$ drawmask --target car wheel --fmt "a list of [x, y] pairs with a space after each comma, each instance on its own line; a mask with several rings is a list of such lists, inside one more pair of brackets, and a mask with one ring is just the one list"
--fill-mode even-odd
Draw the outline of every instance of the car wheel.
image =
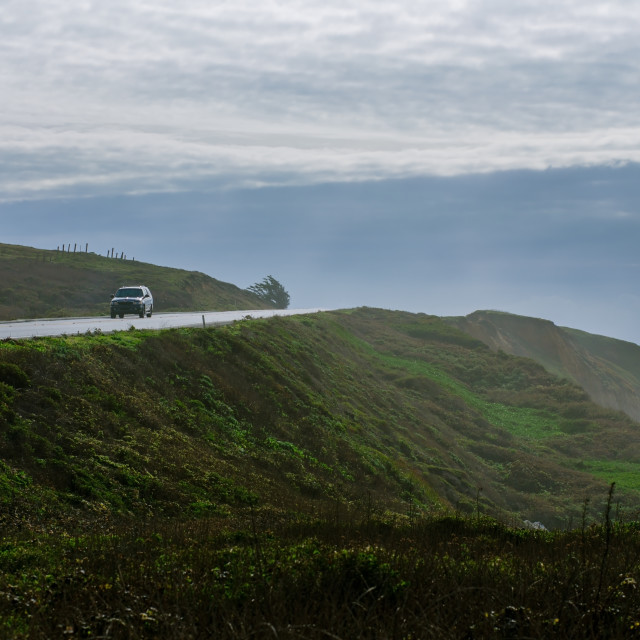
[[116, 318], [116, 314], [115, 312], [111, 312], [110, 315], [111, 318], [114, 319]]
[[139, 317], [142, 318], [144, 318], [145, 314], [145, 309], [144, 307], [140, 310], [139, 315]]
[[122, 313], [118, 315], [120, 316], [119, 317], [122, 319], [124, 316], [124, 314]]
[[153, 311], [153, 306], [152, 304], [147, 313], [147, 317], [151, 318]]

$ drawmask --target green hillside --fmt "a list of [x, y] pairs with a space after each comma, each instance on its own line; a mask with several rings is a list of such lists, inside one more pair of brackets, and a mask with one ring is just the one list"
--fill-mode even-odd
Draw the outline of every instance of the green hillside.
[[448, 322], [485, 343], [495, 350], [501, 350], [509, 354], [533, 358], [555, 374], [569, 379], [580, 385], [596, 403], [625, 412], [635, 420], [640, 420], [640, 346], [633, 343], [557, 326], [550, 321], [494, 311], [477, 311], [465, 317], [445, 318]]
[[334, 508], [337, 501], [352, 508], [402, 514], [441, 511], [490, 514], [508, 522], [541, 520], [548, 526], [566, 526], [580, 517], [585, 496], [593, 498], [596, 512], [612, 480], [618, 483], [620, 504], [631, 506], [640, 494], [638, 425], [623, 415], [593, 405], [579, 386], [554, 377], [532, 361], [495, 352], [435, 317], [367, 309], [267, 320], [248, 320], [218, 329], [116, 332], [112, 334], [2, 342], [0, 349], [3, 481], [0, 490], [6, 504], [20, 504], [19, 513], [40, 518], [73, 508], [86, 515], [105, 508], [109, 513], [178, 515], [229, 514], [253, 504], [269, 510], [315, 513]]
[[53, 251], [0, 243], [0, 321], [28, 318], [100, 316], [108, 314], [110, 296], [123, 284], [146, 284], [154, 294], [154, 310], [158, 312], [249, 309], [265, 308], [265, 303], [253, 294], [234, 285], [216, 280], [202, 273], [158, 266], [133, 260], [103, 257], [94, 253]]
[[[640, 486], [639, 425], [625, 415], [594, 405], [579, 386], [554, 376], [532, 360], [490, 350], [485, 344], [433, 316], [365, 309], [263, 320], [250, 318], [225, 327], [154, 331], [148, 330], [0, 342], [0, 637], [21, 640], [50, 637], [280, 639], [364, 638], [634, 638], [640, 631], [640, 550], [636, 517]], [[551, 532], [522, 529], [525, 519], [564, 529]]]

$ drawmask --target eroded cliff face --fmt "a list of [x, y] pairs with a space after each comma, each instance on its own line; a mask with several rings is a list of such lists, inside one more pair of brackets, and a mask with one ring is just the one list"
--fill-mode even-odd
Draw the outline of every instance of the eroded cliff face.
[[477, 311], [465, 317], [445, 318], [446, 321], [486, 344], [493, 350], [501, 350], [509, 354], [532, 358], [540, 363], [553, 373], [570, 379], [582, 386], [594, 401], [603, 406], [623, 411], [635, 420], [640, 420], [640, 346], [632, 343], [558, 326], [547, 320], [491, 311]]

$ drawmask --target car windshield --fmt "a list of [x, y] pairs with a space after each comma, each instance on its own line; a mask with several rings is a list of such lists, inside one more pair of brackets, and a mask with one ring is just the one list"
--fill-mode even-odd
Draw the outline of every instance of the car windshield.
[[137, 298], [143, 296], [142, 290], [138, 288], [121, 288], [116, 292], [115, 297], [132, 297]]

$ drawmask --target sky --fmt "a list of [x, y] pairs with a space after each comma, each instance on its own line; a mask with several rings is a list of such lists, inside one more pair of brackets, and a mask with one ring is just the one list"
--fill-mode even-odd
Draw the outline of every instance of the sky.
[[478, 309], [494, 309], [549, 319], [557, 324], [640, 343], [640, 260], [637, 249], [640, 233], [640, 4], [626, 1], [522, 0], [265, 0], [261, 1], [159, 0], [1, 0], [0, 37], [0, 241], [48, 249], [74, 242], [104, 255], [111, 247], [141, 261], [200, 271], [244, 288], [271, 274], [291, 293], [291, 307], [352, 307], [364, 305], [442, 315], [463, 315]]

